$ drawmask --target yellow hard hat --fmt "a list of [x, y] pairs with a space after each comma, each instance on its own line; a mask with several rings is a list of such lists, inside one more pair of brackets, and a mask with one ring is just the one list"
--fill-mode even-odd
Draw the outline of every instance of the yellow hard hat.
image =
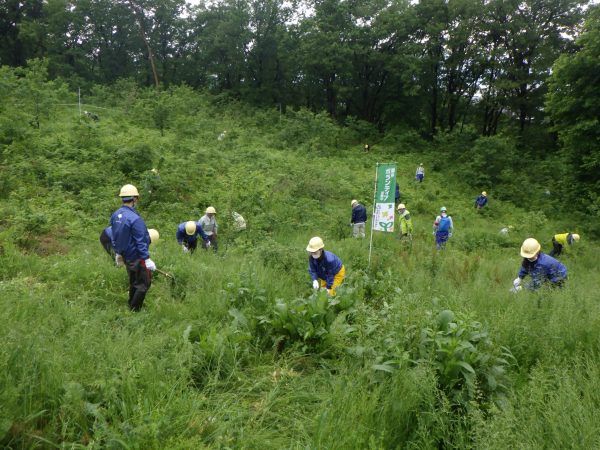
[[214, 207], [210, 206], [206, 209], [206, 214], [216, 214], [216, 211]]
[[536, 239], [532, 238], [528, 238], [522, 244], [520, 253], [522, 257], [527, 258], [531, 258], [535, 256], [541, 249], [541, 245]]
[[159, 232], [155, 229], [148, 229], [149, 237], [150, 235], [151, 244], [158, 242], [159, 238]]
[[196, 233], [197, 227], [196, 222], [192, 221], [187, 221], [185, 224], [185, 230], [187, 235], [193, 235]]
[[578, 241], [580, 240], [580, 235], [578, 234], [572, 234], [572, 236], [573, 240], [577, 242]]
[[119, 197], [125, 198], [129, 197], [133, 197], [140, 196], [136, 187], [130, 184], [125, 184], [127, 185], [122, 186], [121, 191], [120, 189]]
[[483, 196], [487, 196], [487, 192], [485, 191], [483, 191], [482, 194]]
[[315, 237], [311, 238], [307, 247], [306, 250], [307, 251], [312, 253], [317, 251], [320, 249], [324, 248], [324, 244], [322, 239], [319, 237]]
[[406, 209], [406, 208], [405, 204], [401, 203], [400, 203], [397, 208], [398, 210], [402, 209]]
[[359, 202], [355, 199], [354, 198], [351, 202], [351, 206], [353, 206]]
[[157, 174], [158, 174], [158, 170], [156, 168], [152, 168], [151, 171], [152, 173]]

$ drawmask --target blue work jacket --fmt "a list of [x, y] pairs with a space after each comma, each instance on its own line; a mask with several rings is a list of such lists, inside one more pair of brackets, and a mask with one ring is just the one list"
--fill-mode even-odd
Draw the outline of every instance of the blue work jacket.
[[336, 255], [328, 251], [323, 250], [321, 257], [316, 259], [309, 255], [309, 266], [308, 270], [312, 280], [322, 279], [326, 281], [326, 288], [330, 290], [333, 284], [335, 275], [341, 270], [343, 264], [340, 258]]
[[208, 241], [209, 237], [203, 230], [202, 226], [198, 223], [196, 223], [196, 232], [192, 235], [188, 235], [185, 229], [186, 222], [182, 222], [184, 223], [179, 224], [176, 234], [177, 243], [181, 244], [184, 242], [191, 243], [195, 242], [198, 238], [200, 235], [204, 241]]
[[525, 260], [519, 271], [518, 276], [519, 278], [523, 278], [527, 275], [531, 276], [532, 280], [532, 289], [538, 289], [544, 282], [548, 281], [554, 284], [563, 281], [567, 276], [567, 269], [561, 262], [550, 256], [540, 252], [537, 260], [533, 262]]
[[139, 215], [135, 209], [126, 205], [124, 205], [112, 214], [111, 218], [112, 238], [113, 247], [118, 254], [122, 255], [126, 261], [134, 261], [140, 259], [148, 259], [150, 256], [149, 252], [150, 238], [145, 222]]
[[352, 217], [351, 222], [352, 224], [361, 223], [365, 223], [367, 219], [367, 212], [365, 207], [361, 204], [356, 204], [352, 209]]
[[476, 205], [480, 207], [482, 207], [486, 205], [488, 201], [487, 197], [482, 195], [480, 195], [476, 198], [475, 203]]

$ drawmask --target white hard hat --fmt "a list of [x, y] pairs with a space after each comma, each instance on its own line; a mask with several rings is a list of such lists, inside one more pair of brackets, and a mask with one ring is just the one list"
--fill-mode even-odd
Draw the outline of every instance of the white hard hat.
[[307, 247], [306, 250], [307, 251], [312, 253], [324, 248], [324, 244], [322, 239], [319, 237], [315, 237], [311, 238]]
[[151, 244], [158, 242], [159, 238], [159, 232], [155, 229], [148, 229], [149, 237], [150, 235]]
[[119, 194], [119, 197], [123, 198], [134, 197], [139, 196], [138, 190], [135, 186], [130, 184], [125, 184], [127, 185], [122, 186]]
[[351, 206], [353, 206], [359, 202], [355, 199], [354, 198], [351, 202]]
[[537, 240], [533, 238], [528, 238], [522, 244], [520, 253], [522, 257], [527, 258], [532, 258], [541, 250], [541, 246]]
[[195, 234], [197, 229], [197, 226], [195, 222], [193, 221], [187, 221], [185, 224], [185, 228], [186, 234], [191, 236]]
[[216, 211], [214, 207], [210, 206], [206, 209], [206, 214], [216, 214]]
[[402, 209], [406, 209], [406, 208], [405, 204], [401, 203], [400, 203], [397, 208], [398, 210]]

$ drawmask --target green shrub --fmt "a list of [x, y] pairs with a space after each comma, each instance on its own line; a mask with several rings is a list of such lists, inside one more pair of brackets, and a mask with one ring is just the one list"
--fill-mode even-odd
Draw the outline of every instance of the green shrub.
[[127, 147], [123, 147], [116, 151], [115, 160], [116, 160], [118, 169], [126, 176], [130, 176], [142, 173], [149, 170], [153, 167], [154, 152], [150, 145], [144, 143], [140, 143]]
[[514, 362], [514, 358], [506, 347], [496, 347], [480, 322], [467, 322], [455, 318], [453, 311], [445, 310], [438, 314], [435, 327], [422, 329], [419, 346], [414, 357], [418, 364], [431, 364], [435, 370], [440, 388], [446, 393], [456, 407], [470, 409], [473, 401], [487, 407], [492, 404], [502, 404], [509, 390], [507, 370]]
[[306, 298], [299, 298], [289, 301], [282, 299], [277, 299], [270, 314], [258, 317], [259, 327], [265, 335], [269, 335], [280, 350], [288, 343], [300, 343], [303, 352], [323, 350], [329, 342], [331, 327], [339, 312], [351, 307], [351, 301], [340, 302], [341, 295], [332, 299], [323, 291], [319, 291]]

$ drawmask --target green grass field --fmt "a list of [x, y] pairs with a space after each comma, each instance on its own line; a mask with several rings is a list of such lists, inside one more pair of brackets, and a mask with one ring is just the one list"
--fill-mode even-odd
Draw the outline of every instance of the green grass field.
[[[191, 113], [174, 113], [163, 136], [149, 121], [143, 98], [108, 102], [99, 122], [80, 121], [73, 111], [57, 108], [43, 126], [3, 145], [0, 216], [0, 445], [4, 448], [192, 449], [205, 448], [317, 449], [540, 448], [600, 448], [600, 429], [597, 418], [600, 400], [600, 307], [596, 293], [598, 244], [583, 231], [581, 243], [560, 256], [570, 273], [564, 290], [514, 294], [508, 292], [520, 264], [519, 247], [524, 238], [535, 236], [548, 251], [553, 233], [586, 229], [565, 216], [554, 217], [535, 205], [518, 205], [494, 199], [495, 186], [472, 187], [454, 174], [430, 145], [400, 147], [382, 142], [365, 155], [359, 135], [303, 111], [282, 116], [237, 105], [213, 105], [204, 96], [173, 93]], [[176, 283], [157, 273], [140, 314], [127, 310], [127, 278], [102, 249], [97, 238], [118, 205], [117, 191], [125, 182], [137, 185], [142, 192], [139, 210], [148, 226], [160, 230], [161, 240], [150, 251], [158, 267], [174, 275]], [[415, 225], [414, 245], [407, 249], [391, 234], [374, 234], [371, 262], [368, 266], [369, 240], [353, 240], [349, 224], [353, 197], [371, 209], [376, 162], [397, 162], [402, 193]], [[341, 256], [348, 276], [334, 303], [311, 289], [305, 246], [314, 234], [323, 237], [327, 249]], [[209, 204], [217, 209], [220, 228], [220, 251], [183, 254], [174, 239], [178, 223], [199, 218]], [[447, 206], [456, 230], [445, 251], [436, 252], [430, 226], [440, 206]], [[490, 206], [478, 213], [472, 201], [483, 188], [490, 194]], [[246, 231], [235, 232], [231, 212], [240, 212], [249, 223]], [[427, 170], [424, 185], [414, 183], [414, 169], [423, 161]], [[152, 167], [159, 168], [160, 181], [148, 179]], [[500, 228], [515, 226], [509, 236], [500, 236]]]

